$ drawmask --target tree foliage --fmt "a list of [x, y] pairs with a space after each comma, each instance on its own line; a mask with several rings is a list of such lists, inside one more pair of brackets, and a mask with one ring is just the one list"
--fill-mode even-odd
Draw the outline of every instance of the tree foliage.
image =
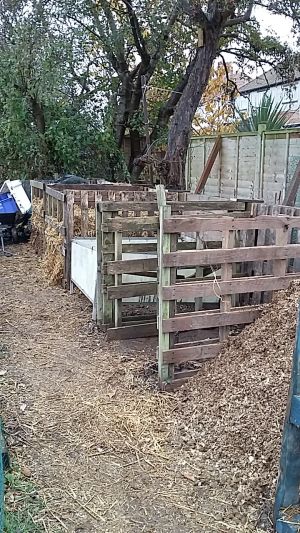
[[193, 122], [193, 135], [207, 135], [219, 133], [230, 133], [235, 131], [236, 127], [236, 120], [234, 114], [234, 100], [237, 93], [237, 88], [234, 79], [234, 72], [233, 65], [229, 62], [226, 67], [222, 62], [212, 68], [212, 69], [207, 87], [204, 93], [199, 107], [196, 112]]
[[[0, 7], [0, 155], [2, 175], [13, 173], [32, 177], [63, 171], [82, 173], [89, 177], [100, 177], [101, 172], [114, 179], [125, 175], [121, 151], [126, 138], [131, 143], [127, 162], [131, 178], [136, 180], [150, 160], [149, 154], [163, 143], [167, 145], [165, 158], [160, 168], [161, 176], [171, 185], [178, 186], [183, 179], [185, 159], [193, 120], [202, 98], [207, 102], [205, 93], [213, 64], [218, 57], [229, 53], [242, 70], [257, 65], [278, 67], [283, 71], [291, 71], [295, 68], [296, 54], [273, 36], [262, 36], [254, 8], [258, 2], [246, 0], [119, 0], [3, 0]], [[264, 0], [263, 4], [269, 12], [293, 17], [295, 32], [299, 31], [299, 8], [297, 0]], [[146, 125], [143, 110], [145, 92], [148, 98], [149, 118]], [[144, 137], [149, 130], [150, 146], [145, 146]], [[230, 72], [224, 68], [226, 77], [230, 77]], [[215, 110], [206, 110], [213, 115]]]

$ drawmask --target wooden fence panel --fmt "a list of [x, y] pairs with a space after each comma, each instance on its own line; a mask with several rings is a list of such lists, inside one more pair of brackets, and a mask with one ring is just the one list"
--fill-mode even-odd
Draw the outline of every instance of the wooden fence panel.
[[[201, 361], [216, 356], [222, 348], [222, 344], [232, 327], [236, 328], [252, 322], [260, 315], [261, 305], [273, 291], [287, 288], [292, 281], [300, 278], [300, 273], [287, 271], [288, 261], [300, 258], [300, 245], [295, 240], [291, 243], [292, 228], [299, 228], [299, 211], [289, 208], [260, 206], [253, 206], [251, 218], [216, 217], [209, 219], [203, 217], [173, 216], [165, 218], [160, 211], [159, 282], [160, 310], [164, 309], [167, 303], [171, 301], [175, 303], [183, 297], [188, 297], [194, 300], [194, 311], [166, 316], [163, 312], [159, 318], [159, 372], [161, 387], [166, 390], [171, 390], [179, 386], [195, 372]], [[167, 242], [172, 235], [185, 231], [202, 234], [207, 229], [221, 231], [223, 235], [222, 248], [194, 250], [178, 250], [172, 253], [168, 247], [163, 248], [161, 242]], [[173, 268], [194, 267], [209, 266], [213, 273], [211, 280], [193, 280], [189, 282], [171, 282], [168, 273]], [[199, 310], [197, 303], [198, 299], [213, 296], [219, 297], [219, 309], [207, 311]], [[199, 341], [195, 340], [200, 330], [207, 331], [219, 328], [219, 336], [212, 342], [208, 333], [205, 341], [199, 335]], [[170, 343], [170, 336], [176, 332], [180, 341], [175, 345]], [[182, 345], [180, 338], [185, 331], [186, 344]], [[240, 295], [250, 295], [251, 299], [242, 299]], [[188, 363], [189, 368], [181, 367]], [[238, 269], [233, 269], [236, 264]], [[180, 369], [175, 365], [181, 365]]]

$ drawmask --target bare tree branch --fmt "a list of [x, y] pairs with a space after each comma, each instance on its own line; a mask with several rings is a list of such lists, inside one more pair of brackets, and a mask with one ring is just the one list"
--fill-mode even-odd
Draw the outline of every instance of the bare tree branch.
[[250, 0], [248, 7], [243, 15], [232, 18], [230, 18], [225, 22], [224, 27], [226, 27], [235, 26], [249, 21], [251, 18], [252, 13], [254, 5], [254, 0]]

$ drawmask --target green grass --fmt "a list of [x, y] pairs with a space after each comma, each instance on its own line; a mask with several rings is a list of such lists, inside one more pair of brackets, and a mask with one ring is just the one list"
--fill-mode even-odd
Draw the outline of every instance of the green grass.
[[38, 495], [35, 485], [30, 481], [24, 478], [18, 468], [13, 466], [12, 470], [5, 475], [5, 495], [4, 518], [4, 533], [39, 533], [45, 531], [42, 523], [38, 521], [39, 516], [43, 515], [44, 503]]

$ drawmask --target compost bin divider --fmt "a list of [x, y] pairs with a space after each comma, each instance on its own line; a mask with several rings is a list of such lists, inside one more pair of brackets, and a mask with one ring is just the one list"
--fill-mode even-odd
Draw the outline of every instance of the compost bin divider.
[[[160, 387], [164, 390], [173, 390], [186, 381], [195, 371], [201, 365], [201, 361], [215, 357], [221, 350], [222, 344], [231, 329], [250, 323], [258, 317], [262, 308], [261, 304], [273, 290], [286, 289], [293, 280], [300, 279], [300, 273], [295, 272], [289, 273], [287, 269], [288, 259], [300, 258], [300, 244], [290, 244], [292, 228], [300, 229], [299, 211], [279, 206], [252, 206], [250, 218], [216, 217], [209, 220], [201, 216], [170, 215], [162, 204], [159, 211], [160, 221], [160, 237], [158, 245], [159, 267], [159, 309], [158, 326], [159, 330], [158, 365]], [[170, 238], [185, 231], [193, 233], [209, 231], [222, 231], [222, 248], [171, 251]], [[214, 274], [211, 280], [193, 280], [189, 282], [172, 282], [170, 273], [173, 268], [204, 266], [209, 264]], [[197, 300], [205, 296], [218, 296], [220, 302], [219, 309], [206, 311], [197, 309]], [[176, 302], [185, 296], [194, 298], [195, 311], [181, 313], [176, 311]], [[193, 337], [188, 343], [189, 335], [199, 333], [202, 329], [207, 331], [205, 339], [199, 337], [198, 343]], [[240, 299], [241, 294], [255, 295], [251, 302]], [[175, 332], [179, 341], [174, 345], [172, 336]], [[171, 313], [171, 302], [175, 303], [175, 314]], [[180, 336], [185, 333], [185, 343], [180, 343]], [[215, 337], [215, 328], [219, 328], [218, 338]], [[235, 265], [239, 265], [239, 271], [232, 270]], [[221, 265], [221, 276], [217, 273]]]

